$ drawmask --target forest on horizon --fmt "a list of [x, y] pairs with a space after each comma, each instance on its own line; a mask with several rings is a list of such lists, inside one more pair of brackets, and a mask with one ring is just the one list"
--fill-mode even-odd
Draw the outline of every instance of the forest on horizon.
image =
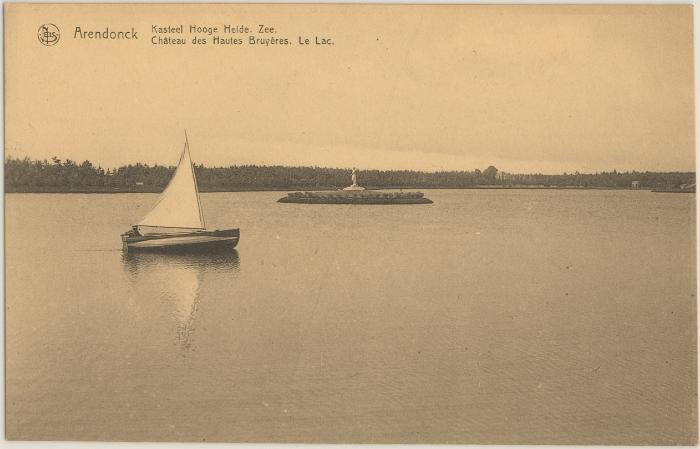
[[[638, 181], [643, 189], [656, 188], [676, 188], [682, 185], [695, 183], [695, 172], [620, 172], [616, 171], [592, 173], [534, 174], [514, 174], [499, 171], [496, 167], [490, 166], [484, 170], [444, 171], [431, 172], [408, 170], [358, 170], [358, 184], [368, 188], [438, 188], [527, 187], [630, 188], [633, 181]], [[51, 161], [8, 157], [4, 160], [5, 192], [160, 192], [166, 186], [176, 167], [138, 163], [106, 170], [87, 161], [79, 162], [53, 157]], [[341, 188], [351, 184], [351, 169], [302, 166], [297, 167], [248, 165], [221, 167], [208, 167], [194, 164], [199, 190], [204, 191], [292, 190], [331, 189]]]

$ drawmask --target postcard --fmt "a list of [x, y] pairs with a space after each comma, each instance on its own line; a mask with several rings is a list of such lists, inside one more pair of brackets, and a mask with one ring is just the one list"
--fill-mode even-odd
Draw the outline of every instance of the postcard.
[[686, 5], [154, 4], [68, 4], [4, 3], [5, 142], [5, 344], [6, 440], [53, 441], [650, 445], [695, 445], [698, 440], [693, 6]]

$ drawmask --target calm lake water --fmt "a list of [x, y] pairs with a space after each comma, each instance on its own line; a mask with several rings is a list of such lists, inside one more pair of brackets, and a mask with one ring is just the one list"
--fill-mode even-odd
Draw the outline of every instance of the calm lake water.
[[303, 205], [275, 203], [284, 192], [202, 194], [208, 227], [241, 227], [241, 240], [236, 251], [216, 257], [123, 255], [119, 235], [146, 212], [158, 197], [152, 194], [79, 195], [12, 194], [6, 196], [6, 432], [9, 439], [53, 440], [349, 442], [690, 444], [697, 438], [696, 344], [695, 195], [624, 191], [553, 191], [439, 190], [426, 193], [436, 204], [409, 206]]

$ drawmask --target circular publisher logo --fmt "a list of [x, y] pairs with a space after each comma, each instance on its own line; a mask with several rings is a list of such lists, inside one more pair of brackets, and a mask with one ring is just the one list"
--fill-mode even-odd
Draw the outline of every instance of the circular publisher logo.
[[56, 25], [50, 23], [41, 25], [38, 30], [38, 39], [40, 43], [46, 46], [50, 46], [54, 45], [59, 42], [60, 35], [60, 31]]

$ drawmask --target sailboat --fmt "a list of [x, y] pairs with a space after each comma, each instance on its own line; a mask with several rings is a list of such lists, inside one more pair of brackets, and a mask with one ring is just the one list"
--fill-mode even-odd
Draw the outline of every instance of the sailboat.
[[128, 231], [121, 235], [124, 252], [142, 251], [205, 252], [215, 250], [230, 249], [236, 246], [240, 237], [239, 229], [206, 230], [194, 169], [191, 159], [187, 135], [185, 135], [185, 144], [178, 165], [172, 178], [162, 193], [155, 205], [146, 216]]

